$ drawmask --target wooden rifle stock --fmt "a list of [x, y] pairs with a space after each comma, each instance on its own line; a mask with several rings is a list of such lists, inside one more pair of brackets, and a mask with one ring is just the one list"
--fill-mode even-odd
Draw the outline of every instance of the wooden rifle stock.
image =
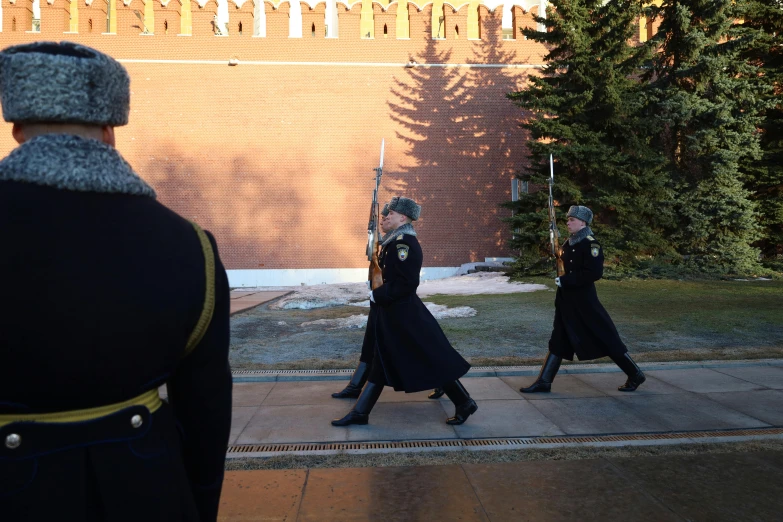
[[376, 241], [372, 259], [369, 268], [368, 280], [370, 281], [371, 289], [374, 290], [383, 285], [382, 269], [380, 267], [378, 258], [380, 250], [380, 246]]

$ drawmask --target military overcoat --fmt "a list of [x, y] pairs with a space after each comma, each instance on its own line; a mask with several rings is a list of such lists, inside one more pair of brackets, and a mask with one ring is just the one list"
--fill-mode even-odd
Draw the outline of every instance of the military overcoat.
[[575, 355], [581, 360], [591, 360], [606, 356], [622, 356], [628, 350], [620, 338], [613, 321], [598, 299], [595, 282], [602, 278], [604, 257], [601, 246], [591, 234], [574, 244], [569, 239], [564, 243], [562, 257], [566, 274], [560, 277], [561, 287], [557, 289], [555, 303], [555, 315], [553, 329], [549, 344], [549, 350], [554, 354], [572, 361]]
[[436, 388], [462, 377], [471, 367], [451, 345], [436, 320], [416, 294], [423, 260], [422, 250], [416, 236], [408, 234], [400, 234], [383, 247], [379, 260], [383, 273], [384, 284], [373, 291], [373, 297], [377, 305], [377, 314], [375, 318], [375, 335], [378, 358], [384, 373], [386, 384], [398, 391], [414, 392]]
[[[135, 175], [116, 150], [98, 141], [63, 135], [47, 135], [25, 142], [0, 163], [0, 289], [0, 418], [70, 412], [123, 403], [166, 384], [169, 398], [153, 412], [145, 406], [133, 406], [99, 419], [64, 423], [12, 422], [0, 427], [0, 519], [7, 521], [216, 521], [231, 420], [232, 379], [228, 362], [229, 322], [229, 288], [213, 237], [209, 236], [216, 263], [209, 269], [202, 244], [192, 224], [157, 201], [151, 188]], [[187, 356], [184, 349], [204, 309], [208, 272], [214, 273], [215, 309], [200, 343]]]

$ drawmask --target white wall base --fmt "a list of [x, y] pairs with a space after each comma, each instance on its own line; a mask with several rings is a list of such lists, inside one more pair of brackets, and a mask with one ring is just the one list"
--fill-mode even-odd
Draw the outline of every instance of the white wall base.
[[[350, 269], [345, 269], [247, 269], [227, 270], [229, 286], [233, 288], [250, 287], [301, 286], [323, 284], [358, 282], [367, 281], [368, 268]], [[460, 267], [424, 267], [421, 272], [421, 280], [439, 279], [456, 275]]]

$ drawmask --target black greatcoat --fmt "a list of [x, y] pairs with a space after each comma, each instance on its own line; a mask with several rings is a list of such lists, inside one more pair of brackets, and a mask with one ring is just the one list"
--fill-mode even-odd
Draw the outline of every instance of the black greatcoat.
[[[91, 421], [66, 425], [40, 424], [37, 437], [23, 437], [19, 448], [9, 449], [2, 443], [17, 423], [0, 427], [0, 517], [1, 521], [216, 521], [231, 421], [232, 380], [228, 360], [229, 326], [229, 292], [227, 278], [211, 234], [209, 238], [215, 253], [215, 310], [203, 339], [187, 357], [183, 357], [186, 342], [201, 314], [205, 293], [205, 263], [199, 239], [190, 223], [151, 197], [126, 193], [102, 193], [2, 179], [10, 170], [0, 167], [0, 289], [0, 414], [30, 414], [71, 411], [121, 403], [167, 383], [169, 401], [151, 415], [145, 406], [141, 428], [133, 429], [127, 409], [111, 417], [117, 422]], [[95, 174], [110, 187], [119, 177], [110, 169], [128, 170], [113, 150], [98, 151], [99, 161], [80, 162], [104, 146], [90, 140], [55, 138], [36, 138], [19, 147], [37, 160], [16, 162], [21, 170], [43, 165], [54, 150], [67, 156], [51, 158], [46, 168], [66, 186], [78, 177], [78, 168], [60, 176], [63, 161], [77, 162], [84, 170], [105, 169]], [[84, 151], [84, 155], [65, 154], [73, 149]], [[48, 149], [41, 144], [54, 141]]]
[[598, 299], [594, 282], [602, 278], [604, 257], [600, 245], [593, 236], [588, 236], [572, 246], [569, 239], [564, 244], [562, 257], [566, 274], [560, 277], [561, 287], [557, 289], [555, 304], [555, 316], [553, 329], [549, 344], [549, 349], [551, 353], [572, 361], [575, 353], [580, 360], [590, 360], [608, 356], [621, 356], [628, 351], [620, 338], [612, 320]]
[[381, 363], [386, 383], [397, 391], [414, 392], [436, 388], [460, 378], [469, 370], [470, 366], [450, 344], [438, 323], [416, 294], [423, 258], [421, 247], [416, 237], [408, 234], [400, 234], [383, 248], [379, 260], [383, 273], [384, 284], [372, 292], [377, 306], [375, 321], [378, 360], [374, 364]]

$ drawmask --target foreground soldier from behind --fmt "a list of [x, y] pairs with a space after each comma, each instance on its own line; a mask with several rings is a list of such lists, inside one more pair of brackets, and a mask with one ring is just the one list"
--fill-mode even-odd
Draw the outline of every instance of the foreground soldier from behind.
[[563, 246], [562, 258], [566, 274], [556, 278], [557, 290], [555, 304], [555, 316], [553, 329], [549, 343], [549, 353], [537, 380], [530, 386], [519, 390], [524, 393], [548, 392], [563, 359], [573, 360], [575, 354], [580, 360], [590, 360], [608, 356], [627, 374], [627, 382], [617, 390], [628, 392], [635, 391], [646, 379], [642, 371], [631, 358], [610, 317], [599, 301], [594, 283], [602, 277], [604, 257], [600, 246], [589, 227], [593, 214], [589, 208], [582, 206], [573, 206], [569, 208], [567, 225], [570, 236]]
[[[0, 223], [4, 244], [0, 252], [0, 272], [3, 276], [0, 319], [0, 519], [11, 521], [216, 521], [231, 419], [231, 376], [228, 362], [229, 296], [227, 280], [213, 237], [156, 201], [154, 191], [132, 169], [115, 148], [114, 127], [128, 123], [130, 78], [120, 63], [86, 46], [42, 42], [5, 49], [0, 55], [0, 91], [4, 119], [14, 123], [12, 134], [20, 145], [0, 162]], [[161, 402], [157, 387], [167, 383], [169, 402]]]
[[389, 211], [381, 223], [385, 235], [382, 240], [382, 250], [378, 261], [383, 270], [383, 285], [370, 292], [370, 301], [376, 304], [374, 335], [374, 353], [368, 380], [355, 405], [345, 417], [331, 421], [336, 426], [368, 423], [369, 414], [380, 396], [384, 386], [392, 386], [396, 391], [415, 392], [441, 387], [456, 406], [455, 415], [447, 419], [448, 424], [462, 424], [478, 407], [458, 379], [471, 367], [451, 346], [437, 322], [416, 294], [423, 257], [422, 251], [411, 223], [419, 217], [421, 209], [412, 199], [395, 196], [388, 205]]

